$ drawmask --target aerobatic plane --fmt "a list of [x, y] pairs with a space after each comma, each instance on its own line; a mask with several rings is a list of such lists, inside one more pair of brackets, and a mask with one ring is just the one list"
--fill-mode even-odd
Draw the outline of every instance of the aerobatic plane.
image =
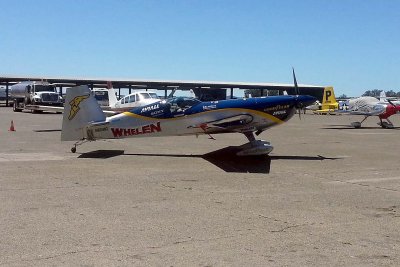
[[[106, 117], [87, 86], [78, 86], [67, 90], [63, 119], [61, 141], [76, 141], [70, 151], [75, 153], [77, 146], [85, 142], [106, 139], [117, 139], [139, 137], [179, 136], [208, 134], [211, 138], [213, 134], [232, 133], [241, 133], [250, 141], [240, 147], [239, 156], [268, 154], [273, 150], [273, 146], [268, 142], [254, 138], [270, 127], [281, 124], [291, 118], [297, 109], [303, 108], [316, 101], [315, 97], [303, 95], [289, 95], [226, 100], [205, 102], [189, 97], [174, 97], [144, 106], [138, 107], [110, 117]], [[297, 83], [295, 79], [295, 87]]]
[[338, 112], [342, 114], [359, 115], [364, 116], [363, 120], [351, 123], [351, 126], [355, 128], [360, 128], [362, 124], [368, 117], [373, 116], [377, 116], [381, 122], [377, 123], [383, 128], [394, 128], [393, 123], [389, 119], [389, 117], [395, 114], [400, 112], [400, 105], [395, 103], [388, 99], [384, 103], [374, 97], [369, 96], [361, 97], [349, 100], [349, 104], [347, 110]]

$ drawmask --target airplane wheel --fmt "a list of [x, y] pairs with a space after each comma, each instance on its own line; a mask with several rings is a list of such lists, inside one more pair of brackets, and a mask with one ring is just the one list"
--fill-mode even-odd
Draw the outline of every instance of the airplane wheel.
[[23, 110], [19, 108], [18, 109], [18, 105], [17, 101], [14, 101], [13, 104], [13, 111], [16, 112], [20, 112]]
[[395, 127], [391, 124], [387, 122], [382, 122], [381, 127], [385, 129], [391, 129]]
[[71, 150], [72, 153], [75, 153], [76, 151], [76, 147], [72, 147]]

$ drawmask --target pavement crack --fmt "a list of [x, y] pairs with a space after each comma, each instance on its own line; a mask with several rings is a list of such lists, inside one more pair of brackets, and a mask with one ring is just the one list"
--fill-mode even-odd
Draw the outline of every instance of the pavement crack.
[[190, 239], [178, 241], [173, 242], [173, 245], [185, 243], [194, 242], [206, 242], [219, 240], [224, 239], [237, 237], [234, 235], [230, 235], [228, 236], [223, 236], [207, 239]]
[[41, 260], [45, 259], [43, 260], [51, 259], [63, 256], [71, 255], [79, 253], [85, 253], [89, 251], [90, 250], [82, 250], [78, 251], [72, 251], [63, 253], [50, 256], [37, 258], [36, 260]]
[[333, 180], [333, 181], [342, 183], [354, 185], [359, 186], [368, 187], [377, 189], [382, 190], [394, 192], [400, 192], [399, 190], [395, 189], [382, 187], [376, 186], [371, 185], [362, 183], [356, 183], [347, 181], [339, 180], [335, 179], [337, 180]]
[[[269, 232], [273, 233], [280, 232], [284, 232], [286, 230], [293, 228], [308, 225], [306, 224], [299, 224], [295, 225], [288, 225], [278, 230], [272, 230]], [[257, 215], [261, 218], [265, 218], [271, 220], [275, 221], [273, 222], [278, 222], [288, 224], [288, 222], [287, 221], [283, 221], [275, 218], [266, 216], [264, 215], [259, 214]]]
[[113, 251], [118, 252], [131, 250], [128, 248], [126, 249], [114, 249], [94, 250], [88, 250], [90, 249], [82, 250], [70, 251], [53, 255], [45, 256], [43, 256], [39, 255], [38, 257], [25, 259], [15, 260], [10, 261], [6, 262], [0, 262], [0, 265], [8, 265], [12, 263], [22, 262], [26, 262], [37, 261], [53, 259], [65, 256], [72, 255], [80, 253], [88, 253], [86, 252], [93, 253], [102, 253], [108, 251]]
[[0, 263], [0, 265], [9, 265], [10, 263], [25, 262], [37, 261], [44, 260], [52, 259], [64, 256], [71, 255], [79, 253], [85, 253], [90, 251], [88, 250], [78, 250], [76, 251], [70, 251], [58, 254], [47, 256], [46, 257], [40, 256], [33, 258], [23, 259], [11, 261]]
[[173, 186], [164, 184], [161, 184], [162, 186], [168, 188], [174, 189], [177, 187]]
[[272, 230], [270, 231], [271, 233], [284, 232], [289, 229], [298, 227], [306, 225], [307, 224], [301, 224], [297, 225], [293, 225], [284, 227], [278, 230]]

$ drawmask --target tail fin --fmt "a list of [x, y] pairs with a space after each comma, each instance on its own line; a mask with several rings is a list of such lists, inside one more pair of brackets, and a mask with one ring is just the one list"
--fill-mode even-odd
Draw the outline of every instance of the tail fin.
[[380, 99], [379, 97], [380, 102], [387, 102], [387, 99], [386, 94], [384, 90], [383, 89], [380, 93]]
[[86, 86], [79, 86], [71, 88], [67, 88], [66, 94], [65, 105], [63, 116], [63, 120], [61, 136], [61, 141], [71, 141], [80, 140], [84, 138], [84, 130], [85, 126], [92, 122], [105, 121], [105, 116], [95, 98], [91, 93], [90, 89]]
[[338, 109], [339, 105], [339, 104], [336, 99], [335, 96], [333, 87], [325, 87], [324, 90], [324, 94], [323, 96], [321, 109]]
[[113, 87], [111, 82], [107, 82], [108, 95], [109, 101], [109, 107], [114, 108], [115, 108], [115, 106], [118, 101], [116, 95], [116, 93]]
[[193, 90], [194, 89], [190, 89], [190, 96], [194, 98], [196, 98], [196, 96]]

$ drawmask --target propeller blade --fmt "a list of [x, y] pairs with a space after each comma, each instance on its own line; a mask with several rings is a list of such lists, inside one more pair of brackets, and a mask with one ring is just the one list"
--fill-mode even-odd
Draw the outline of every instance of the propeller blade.
[[294, 68], [292, 67], [293, 78], [294, 82], [294, 86], [296, 95], [299, 95], [299, 93], [300, 95], [298, 86], [297, 82]]
[[393, 106], [396, 107], [396, 106], [391, 100], [387, 99], [388, 103], [389, 103]]
[[[294, 67], [292, 67], [293, 80], [294, 84], [295, 94], [298, 95], [299, 95], [299, 90], [296, 77]], [[297, 111], [299, 115], [299, 119], [301, 120], [301, 107], [297, 107]]]

